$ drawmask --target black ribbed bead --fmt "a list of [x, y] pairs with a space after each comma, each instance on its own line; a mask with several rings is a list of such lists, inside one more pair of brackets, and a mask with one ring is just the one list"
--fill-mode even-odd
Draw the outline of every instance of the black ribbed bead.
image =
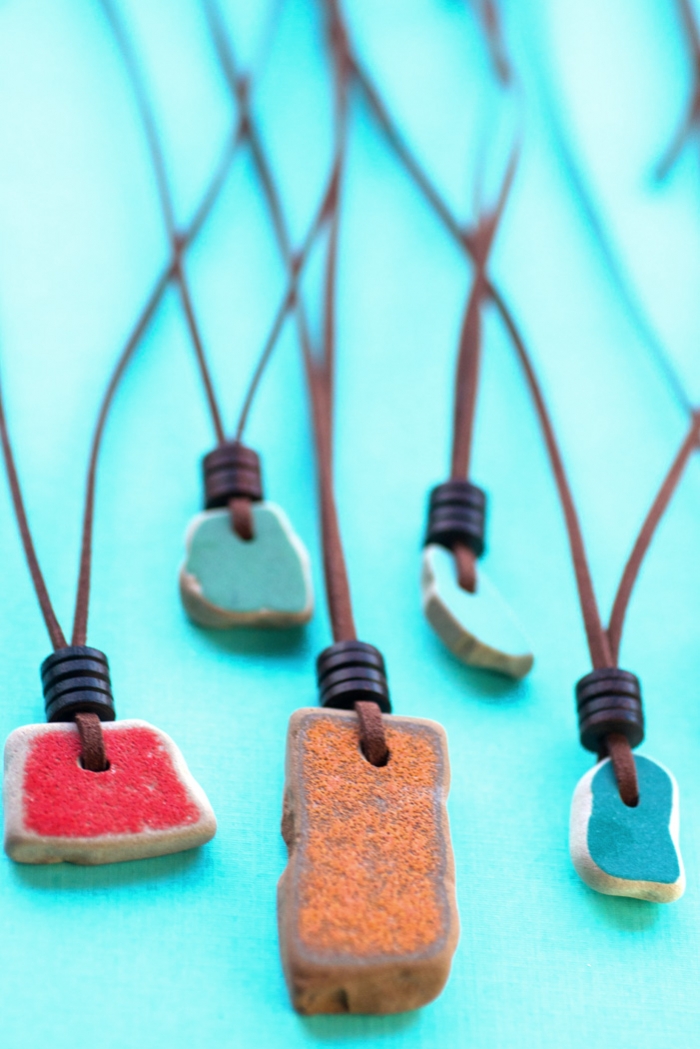
[[112, 694], [108, 660], [102, 651], [86, 646], [70, 646], [57, 650], [44, 660], [40, 668], [47, 721], [52, 722], [70, 721], [77, 713], [96, 713], [102, 722], [115, 720], [115, 712]]
[[486, 494], [483, 490], [467, 481], [453, 481], [436, 486], [430, 493], [428, 520], [424, 545], [438, 544], [451, 549], [459, 542], [471, 549], [478, 557], [483, 554], [485, 543]]
[[587, 749], [596, 753], [602, 753], [604, 736], [612, 732], [624, 734], [632, 747], [638, 746], [644, 738], [644, 721], [640, 681], [633, 673], [616, 668], [604, 668], [591, 672], [580, 679], [576, 685], [576, 696], [581, 744]]
[[233, 441], [219, 446], [202, 459], [205, 495], [205, 509], [226, 507], [231, 499], [239, 497], [259, 502], [263, 497], [260, 460], [258, 454], [238, 441]]
[[357, 700], [375, 701], [383, 713], [391, 713], [391, 708], [384, 660], [381, 654], [374, 646], [358, 641], [347, 641], [333, 644], [320, 653], [316, 660], [317, 679], [321, 706], [342, 709], [352, 709]]

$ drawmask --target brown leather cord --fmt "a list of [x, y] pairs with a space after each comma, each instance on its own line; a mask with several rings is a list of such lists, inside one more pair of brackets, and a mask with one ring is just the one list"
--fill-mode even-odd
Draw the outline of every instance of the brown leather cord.
[[358, 716], [360, 728], [360, 745], [366, 759], [373, 765], [377, 767], [383, 767], [388, 763], [389, 754], [381, 711], [378, 704], [372, 701], [358, 701], [353, 705]]
[[688, 43], [693, 70], [692, 94], [684, 116], [656, 168], [656, 177], [660, 180], [665, 179], [678, 160], [684, 147], [694, 133], [700, 130], [700, 31], [691, 5], [689, 0], [675, 0]]
[[153, 167], [159, 199], [175, 265], [172, 274], [178, 288], [185, 318], [203, 383], [213, 425], [218, 443], [224, 444], [226, 437], [200, 330], [195, 314], [180, 247], [180, 235], [177, 228], [171, 192], [167, 176], [164, 157], [150, 101], [146, 90], [140, 65], [127, 33], [110, 0], [99, 0], [122, 57], [146, 137]]
[[[328, 29], [335, 69], [335, 162], [338, 175], [329, 218], [324, 287], [323, 344], [322, 360], [318, 362], [305, 355], [309, 389], [311, 395], [317, 453], [324, 571], [329, 612], [335, 641], [356, 640], [356, 635], [347, 570], [341, 538], [334, 492], [333, 467], [333, 420], [336, 332], [336, 290], [340, 205], [341, 175], [345, 165], [348, 137], [348, 99], [350, 67], [347, 58], [347, 46], [342, 26], [331, 16]], [[389, 757], [383, 718], [379, 705], [373, 701], [355, 701], [354, 708], [358, 717], [360, 746], [368, 762], [377, 767], [385, 766]]]
[[[517, 146], [510, 158], [495, 207], [492, 211], [482, 215], [471, 238], [475, 268], [475, 272], [461, 328], [455, 387], [451, 468], [451, 480], [461, 480], [469, 476], [478, 387], [482, 337], [482, 306], [487, 295], [486, 268], [489, 256], [513, 182], [519, 151]], [[466, 547], [459, 544], [453, 551], [457, 572], [457, 581], [461, 588], [472, 593], [476, 591], [478, 576], [474, 555], [469, 556]]]
[[[500, 293], [487, 276], [484, 276], [487, 291], [508, 331], [524, 370], [543, 431], [564, 512], [587, 636], [593, 664], [595, 668], [612, 665], [607, 639], [599, 616], [578, 519], [560, 454], [543, 397], [523, 340], [513, 318]], [[474, 235], [460, 224], [416, 160], [400, 134], [376, 88], [350, 46], [348, 58], [355, 78], [360, 86], [388, 142], [407, 172], [440, 219], [447, 230], [473, 260], [476, 253]], [[338, 0], [325, 0], [335, 13], [335, 17], [342, 20]]]
[[[175, 223], [174, 210], [161, 142], [139, 64], [128, 37], [109, 0], [101, 0], [104, 9], [122, 54], [147, 140], [157, 184], [162, 213], [172, 250], [176, 251], [180, 242], [180, 236]], [[173, 275], [177, 283], [187, 327], [199, 367], [212, 420], [218, 443], [223, 444], [227, 440], [199, 325], [196, 316], [182, 256], [178, 254]], [[241, 440], [246, 421], [260, 381], [275, 347], [289, 307], [284, 305], [277, 318], [275, 327], [260, 357], [254, 377], [247, 392], [237, 430], [236, 440]], [[238, 496], [229, 503], [232, 529], [246, 542], [254, 538], [254, 521], [250, 499]], [[250, 81], [248, 75], [236, 78], [236, 97], [238, 102], [241, 136], [247, 136]]]
[[[256, 123], [249, 105], [247, 110], [248, 122], [247, 133], [251, 154], [281, 254], [291, 276], [299, 267], [299, 254], [294, 252], [283, 209], [281, 196]], [[216, 52], [225, 81], [236, 104], [240, 106], [240, 93], [249, 94], [249, 84], [239, 71], [230, 38], [225, 29], [217, 3], [213, 0], [203, 0], [203, 6]], [[296, 323], [304, 360], [310, 360], [312, 352], [308, 321], [302, 297], [296, 295], [293, 304]], [[242, 409], [237, 436], [240, 440], [248, 414], [248, 397]], [[251, 388], [256, 384], [254, 377]], [[336, 175], [333, 167], [332, 178]]]
[[[243, 126], [240, 117], [236, 122], [212, 176], [190, 222], [174, 247], [170, 259], [158, 277], [120, 355], [104, 396], [92, 441], [83, 517], [80, 565], [72, 639], [73, 646], [86, 643], [91, 574], [91, 554], [96, 476], [101, 441], [109, 410], [120, 381], [151, 322], [167, 289], [179, 259], [195, 242], [218, 200], [242, 141]], [[28, 566], [42, 615], [54, 650], [68, 646], [66, 637], [56, 617], [39, 564], [28, 521], [7, 426], [2, 393], [0, 385], [0, 440], [14, 509]]]
[[612, 764], [621, 799], [626, 806], [635, 807], [639, 801], [639, 792], [637, 772], [632, 750], [626, 737], [620, 733], [610, 733], [605, 737], [606, 751], [599, 755], [599, 761], [609, 755]]
[[593, 587], [578, 516], [572, 496], [564, 466], [547, 407], [526, 348], [519, 332], [512, 324], [509, 313], [504, 320], [524, 372], [545, 441], [565, 520], [586, 634], [593, 667], [597, 669], [614, 665], [607, 636], [602, 624]]
[[460, 543], [454, 545], [452, 552], [456, 565], [458, 585], [465, 591], [472, 593], [476, 592], [477, 584], [476, 555], [472, 549]]
[[335, 136], [334, 169], [337, 173], [327, 217], [328, 241], [326, 255], [324, 292], [323, 352], [318, 360], [310, 355], [304, 357], [311, 403], [316, 450], [325, 586], [334, 641], [357, 640], [349, 583], [335, 499], [333, 469], [333, 382], [336, 339], [335, 320], [335, 280], [337, 261], [341, 173], [344, 167], [347, 142], [347, 68], [340, 60], [336, 65], [335, 108]]
[[477, 15], [482, 23], [492, 62], [499, 80], [504, 85], [508, 85], [512, 79], [512, 71], [510, 62], [507, 54], [502, 30], [500, 14], [496, 0], [471, 0], [471, 5], [477, 9]]
[[[175, 223], [174, 212], [161, 143], [140, 67], [127, 35], [109, 0], [100, 0], [113, 30], [124, 60], [146, 136], [154, 170], [166, 229], [173, 249], [177, 247], [180, 239]], [[311, 226], [304, 244], [295, 258], [289, 287], [275, 318], [274, 324], [260, 355], [246, 393], [236, 429], [236, 440], [241, 440], [255, 396], [273, 353], [286, 318], [294, 303], [298, 280], [325, 216], [328, 199], [324, 197], [319, 213]], [[178, 255], [173, 275], [178, 285], [186, 322], [200, 370], [218, 443], [224, 443], [226, 438], [200, 329], [196, 317], [182, 257]], [[251, 83], [248, 75], [235, 72], [232, 78], [232, 86], [238, 106], [242, 137], [249, 138], [250, 126], [249, 108]], [[251, 505], [244, 507], [242, 499], [236, 499], [230, 504], [232, 526], [241, 538], [248, 540], [254, 537], [254, 525]], [[204, 10], [216, 42], [221, 32], [217, 9], [205, 0]], [[333, 175], [328, 192], [332, 192]]]
[[82, 765], [86, 770], [99, 773], [107, 770], [109, 766], [107, 758], [101, 721], [95, 713], [79, 713], [74, 716], [74, 720], [77, 726], [81, 741], [82, 757]]
[[166, 267], [158, 278], [145, 305], [130, 334], [114, 369], [101, 405], [92, 441], [83, 522], [80, 567], [73, 631], [72, 645], [85, 644], [87, 626], [91, 571], [91, 550], [96, 471], [104, 428], [115, 393], [124, 374], [152, 321], [171, 280], [179, 259], [193, 244], [214, 208], [241, 143], [241, 124], [238, 122], [194, 217], [179, 240]]
[[[499, 289], [486, 277], [487, 291], [508, 332], [523, 369], [544, 437], [565, 519], [585, 629], [592, 662], [595, 668], [615, 666], [616, 660], [608, 634], [603, 628], [594, 592], [579, 522], [562, 459], [545, 402], [524, 342], [514, 319]], [[359, 61], [345, 31], [347, 57], [354, 79], [360, 87], [387, 141], [409, 176], [453, 238], [473, 259], [475, 251], [473, 236], [457, 220], [405, 142], [377, 90]], [[618, 646], [626, 607], [643, 559], [657, 525], [669, 501], [689, 456], [682, 447], [642, 528], [619, 588], [619, 610], [615, 617], [612, 637]], [[345, 26], [338, 0], [325, 0], [335, 19]], [[618, 743], [617, 769], [621, 767], [619, 752], [630, 743]], [[632, 769], [634, 765], [630, 750], [630, 758]]]
[[509, 160], [494, 208], [482, 214], [471, 236], [471, 252], [475, 267], [475, 272], [461, 330], [455, 386], [451, 478], [458, 481], [469, 475], [478, 384], [478, 378], [481, 350], [481, 313], [483, 302], [487, 296], [486, 269], [491, 251], [511, 189], [517, 165], [519, 146], [515, 146]]
[[43, 617], [54, 649], [66, 647], [67, 641], [55, 614], [38, 560], [27, 518], [7, 426], [2, 392], [0, 387], [0, 436], [13, 506], [28, 567]]
[[700, 412], [694, 412], [688, 431], [643, 523], [625, 567], [615, 596], [607, 632], [612, 656], [617, 664], [624, 620], [631, 594], [643, 560], [658, 525], [680, 481], [688, 461], [693, 451], [697, 450], [700, 437]]
[[235, 497], [229, 501], [229, 509], [231, 517], [231, 522], [233, 530], [239, 537], [245, 541], [251, 541], [254, 537], [254, 524], [252, 510], [252, 503], [250, 499], [245, 497]]
[[308, 258], [322, 231], [327, 225], [332, 211], [337, 193], [340, 168], [336, 159], [333, 164], [320, 204], [311, 222], [301, 247], [290, 259], [287, 287], [279, 306], [270, 332], [256, 366], [246, 394], [236, 430], [236, 439], [240, 440], [243, 434], [254, 398], [266, 367], [278, 342], [283, 327], [287, 317], [298, 301], [298, 285]]
[[482, 302], [486, 295], [486, 287], [483, 270], [478, 266], [469, 294], [461, 328], [455, 388], [451, 466], [451, 480], [462, 480], [469, 475], [481, 353], [482, 331]]
[[[334, 641], [356, 640], [348, 575], [344, 555], [334, 492], [332, 461], [333, 453], [333, 386], [335, 347], [335, 285], [337, 264], [340, 175], [344, 164], [347, 133], [347, 96], [349, 72], [342, 35], [338, 36], [338, 26], [331, 21], [330, 30], [336, 61], [336, 92], [335, 96], [336, 144], [330, 179], [321, 208], [301, 252], [293, 251], [279, 191], [255, 121], [250, 110], [248, 132], [251, 152], [279, 246], [288, 270], [295, 314], [309, 390], [316, 449], [325, 586]], [[326, 259], [323, 333], [324, 351], [320, 360], [314, 358], [303, 301], [296, 291], [299, 270], [321, 231], [328, 230]], [[211, 0], [205, 0], [204, 7], [215, 48], [226, 80], [233, 96], [238, 102], [241, 81], [230, 40], [216, 4]], [[367, 759], [374, 764], [385, 764], [388, 756], [381, 713], [377, 704], [365, 701], [357, 705], [361, 745]], [[244, 405], [243, 424], [247, 414]], [[274, 340], [278, 333], [273, 329]]]

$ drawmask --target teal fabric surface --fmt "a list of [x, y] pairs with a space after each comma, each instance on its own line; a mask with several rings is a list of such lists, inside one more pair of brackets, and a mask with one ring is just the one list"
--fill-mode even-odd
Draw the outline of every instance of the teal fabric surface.
[[[169, 295], [125, 380], [108, 426], [98, 490], [90, 642], [109, 653], [119, 716], [146, 718], [173, 736], [216, 810], [220, 833], [198, 853], [98, 869], [28, 869], [0, 858], [0, 1044], [5, 1049], [165, 1049], [333, 1046], [585, 1049], [670, 1049], [695, 1045], [700, 1033], [700, 765], [700, 558], [700, 463], [694, 459], [655, 541], [632, 601], [620, 661], [643, 682], [648, 731], [643, 750], [671, 769], [679, 782], [687, 894], [671, 907], [597, 895], [578, 880], [567, 853], [570, 794], [592, 759], [578, 745], [572, 688], [589, 666], [563, 522], [536, 420], [508, 340], [494, 315], [487, 316], [473, 477], [491, 494], [487, 571], [534, 641], [535, 669], [517, 686], [464, 668], [441, 647], [419, 611], [420, 547], [427, 489], [447, 474], [455, 345], [470, 272], [388, 152], [365, 108], [356, 100], [341, 239], [337, 436], [338, 499], [360, 635], [384, 651], [397, 713], [436, 718], [448, 731], [453, 771], [450, 805], [462, 933], [449, 985], [438, 1001], [418, 1013], [389, 1018], [299, 1018], [289, 1006], [276, 949], [275, 886], [286, 859], [279, 830], [286, 723], [295, 707], [316, 703], [313, 660], [330, 636], [323, 601], [308, 629], [284, 634], [204, 632], [187, 623], [176, 590], [186, 524], [200, 506], [199, 458], [214, 443], [177, 300]], [[605, 221], [629, 288], [683, 376], [690, 396], [700, 397], [700, 188], [696, 152], [689, 148], [664, 188], [650, 176], [689, 95], [689, 62], [672, 5], [621, 0], [508, 2], [503, 14], [527, 112], [522, 163], [494, 254], [493, 271], [523, 325], [563, 444], [604, 616], [640, 523], [685, 431], [686, 420], [636, 318], [617, 292], [589, 216]], [[8, 0], [0, 6], [0, 361], [11, 430], [39, 552], [61, 620], [71, 618], [88, 439], [106, 376], [167, 253], [150, 168], [123, 70], [96, 2]], [[479, 143], [497, 126], [496, 90], [472, 5], [445, 0], [346, 0], [355, 36], [401, 124], [455, 208], [470, 217]], [[230, 425], [285, 282], [249, 160], [243, 157], [189, 262], [195, 298]], [[147, 67], [182, 222], [190, 215], [233, 122], [230, 106], [196, 0], [119, 0]], [[315, 206], [329, 156], [330, 93], [319, 7], [313, 0], [289, 0], [255, 99], [298, 240]], [[298, 348], [288, 328], [254, 409], [248, 440], [263, 455], [267, 496], [284, 507], [313, 557], [316, 594], [322, 595], [312, 452]], [[5, 484], [0, 484], [2, 733], [43, 718], [37, 666], [50, 649], [26, 570]], [[268, 6], [254, 0], [227, 0], [226, 15], [245, 63], [260, 55]]]

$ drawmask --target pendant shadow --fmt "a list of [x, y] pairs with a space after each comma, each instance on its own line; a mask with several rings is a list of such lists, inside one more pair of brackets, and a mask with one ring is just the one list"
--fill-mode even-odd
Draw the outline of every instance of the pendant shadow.
[[529, 699], [530, 688], [529, 681], [530, 673], [523, 678], [516, 679], [495, 671], [473, 667], [462, 662], [446, 648], [436, 637], [432, 635], [433, 646], [441, 673], [462, 691], [468, 692], [470, 697], [489, 703], [496, 703], [500, 705], [518, 705]]
[[581, 890], [585, 893], [587, 901], [601, 921], [621, 932], [634, 933], [646, 932], [654, 928], [661, 919], [660, 908], [668, 906], [668, 904], [660, 904], [628, 897], [607, 896], [581, 883]]
[[362, 1040], [372, 1037], [390, 1037], [410, 1030], [418, 1022], [420, 1010], [383, 1016], [351, 1015], [323, 1015], [299, 1018], [299, 1022], [309, 1040], [327, 1043], [338, 1043]]
[[264, 629], [249, 627], [242, 627], [219, 631], [193, 625], [192, 629], [205, 644], [218, 652], [237, 656], [244, 655], [263, 656], [268, 655], [279, 656], [298, 655], [309, 647], [306, 634], [306, 627], [302, 625], [283, 629]]
[[43, 865], [17, 864], [8, 859], [12, 878], [25, 888], [39, 891], [81, 893], [133, 886], [148, 883], [157, 883], [182, 877], [206, 866], [206, 857], [202, 847], [167, 856], [92, 866], [63, 863]]

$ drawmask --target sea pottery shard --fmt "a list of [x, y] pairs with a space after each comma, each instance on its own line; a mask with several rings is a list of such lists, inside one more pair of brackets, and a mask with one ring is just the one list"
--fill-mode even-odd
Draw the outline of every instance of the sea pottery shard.
[[199, 846], [214, 837], [217, 822], [206, 796], [189, 771], [180, 750], [165, 733], [142, 720], [126, 720], [102, 724], [109, 768], [99, 773], [84, 770], [80, 764], [81, 746], [77, 727], [72, 723], [26, 725], [12, 732], [5, 745], [4, 795], [5, 851], [16, 862], [31, 864], [67, 863], [94, 865], [166, 855]]
[[209, 628], [226, 629], [240, 626], [289, 627], [308, 622], [314, 609], [309, 556], [282, 509], [273, 503], [257, 502], [251, 505], [255, 534], [252, 540], [242, 540], [232, 528], [228, 509], [207, 510], [197, 515], [191, 522], [186, 535], [187, 557], [180, 573], [180, 592], [186, 612], [195, 623]]
[[628, 807], [621, 801], [610, 758], [604, 759], [583, 776], [576, 787], [572, 802], [570, 828], [570, 852], [575, 869], [586, 884], [604, 894], [626, 896], [661, 903], [673, 902], [681, 897], [685, 889], [685, 874], [679, 844], [679, 796], [677, 783], [671, 773], [652, 759], [634, 754], [640, 793], [637, 807]]
[[384, 717], [390, 757], [384, 768], [371, 765], [360, 751], [357, 715], [351, 711], [305, 708], [293, 714], [288, 729], [284, 810], [282, 832], [289, 851], [288, 863], [278, 885], [278, 917], [282, 962], [294, 1007], [301, 1013], [393, 1013], [417, 1008], [437, 997], [446, 982], [459, 934], [454, 878], [454, 866], [446, 807], [450, 775], [445, 731], [433, 721], [393, 716]]
[[428, 544], [423, 551], [421, 585], [424, 614], [438, 636], [452, 653], [469, 666], [496, 671], [514, 678], [521, 678], [529, 672], [534, 662], [530, 644], [512, 612], [489, 579], [480, 564], [477, 573], [478, 580], [476, 593], [470, 593], [459, 587], [453, 555], [450, 550], [437, 544]]

